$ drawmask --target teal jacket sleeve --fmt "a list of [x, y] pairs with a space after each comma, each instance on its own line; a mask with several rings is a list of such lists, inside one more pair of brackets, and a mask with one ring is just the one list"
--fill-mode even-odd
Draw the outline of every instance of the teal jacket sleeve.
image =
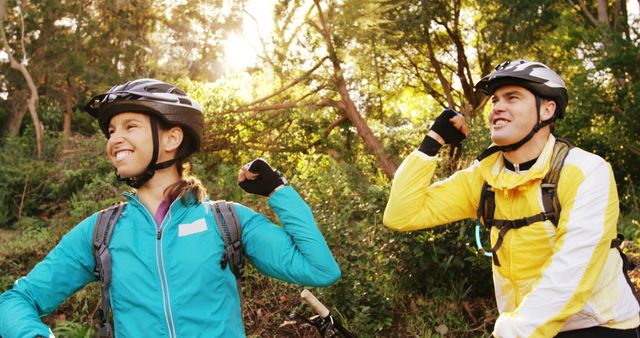
[[287, 186], [272, 193], [268, 203], [277, 215], [283, 225], [282, 227], [275, 225], [264, 216], [240, 205], [238, 212], [243, 228], [243, 244], [247, 255], [259, 271], [281, 280], [301, 285], [317, 287], [330, 285], [334, 283], [340, 278], [341, 274], [339, 267], [316, 224], [312, 213], [309, 207], [292, 187]]
[[52, 312], [73, 293], [88, 283], [95, 280], [93, 273], [95, 263], [92, 254], [92, 234], [97, 214], [84, 220], [63, 237], [59, 244], [39, 263], [24, 277], [17, 280], [11, 289], [0, 295], [0, 336], [4, 338], [22, 337], [34, 337], [38, 335], [48, 338], [52, 332], [39, 318]]

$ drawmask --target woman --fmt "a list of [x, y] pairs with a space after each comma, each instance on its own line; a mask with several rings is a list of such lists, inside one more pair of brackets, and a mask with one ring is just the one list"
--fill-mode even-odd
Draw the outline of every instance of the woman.
[[[188, 156], [199, 150], [204, 122], [201, 108], [182, 91], [174, 86], [154, 79], [138, 79], [115, 87], [91, 100], [84, 109], [97, 119], [108, 140], [107, 155], [115, 167], [119, 178], [137, 190], [133, 193], [125, 193], [128, 201], [115, 227], [108, 247], [111, 255], [112, 275], [110, 296], [115, 335], [121, 337], [244, 337], [239, 297], [235, 277], [228, 266], [223, 269], [220, 262], [224, 249], [224, 243], [207, 199], [205, 190], [199, 181], [184, 170]], [[310, 209], [292, 187], [285, 185], [286, 181], [263, 160], [259, 159], [242, 168], [239, 176], [240, 186], [247, 192], [269, 196], [269, 204], [284, 226], [279, 228], [265, 217], [242, 205], [234, 204], [242, 229], [242, 240], [245, 254], [261, 273], [289, 282], [309, 286], [325, 286], [334, 283], [340, 276], [340, 270], [316, 225]], [[18, 280], [11, 289], [0, 296], [0, 336], [5, 338], [48, 336], [52, 333], [39, 318], [54, 311], [60, 303], [86, 284], [96, 280], [94, 275], [95, 261], [92, 251], [93, 234], [97, 213], [81, 222], [62, 238], [61, 242], [25, 277]]]

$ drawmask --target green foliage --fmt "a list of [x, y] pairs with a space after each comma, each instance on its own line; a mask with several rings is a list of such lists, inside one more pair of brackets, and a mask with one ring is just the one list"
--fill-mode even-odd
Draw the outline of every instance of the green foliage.
[[[104, 152], [104, 140], [94, 119], [80, 110], [87, 97], [122, 81], [145, 75], [174, 80], [204, 107], [206, 123], [203, 152], [191, 160], [192, 170], [207, 187], [211, 198], [238, 201], [273, 217], [264, 199], [245, 195], [235, 183], [238, 167], [258, 156], [266, 158], [286, 176], [310, 204], [319, 226], [341, 267], [343, 276], [334, 286], [314, 291], [348, 327], [362, 336], [486, 337], [497, 314], [493, 302], [489, 259], [475, 255], [472, 221], [464, 221], [433, 229], [410, 233], [393, 233], [380, 224], [390, 183], [351, 121], [345, 119], [343, 102], [336, 88], [334, 68], [326, 60], [314, 73], [301, 77], [327, 54], [326, 39], [309, 22], [320, 22], [311, 1], [277, 1], [274, 14], [276, 26], [259, 65], [245, 73], [219, 79], [225, 68], [219, 63], [224, 33], [237, 29], [242, 1], [226, 7], [218, 2], [192, 0], [171, 4], [95, 1], [90, 3], [50, 1], [20, 2], [25, 21], [25, 50], [39, 91], [38, 112], [46, 130], [44, 155], [34, 159], [33, 125], [25, 118], [18, 137], [0, 140], [0, 291], [7, 290], [51, 249], [65, 232], [84, 218], [118, 200], [126, 186], [118, 182]], [[471, 130], [459, 159], [452, 158], [444, 147], [436, 181], [469, 164], [489, 143], [484, 98], [469, 87], [503, 59], [529, 58], [545, 62], [560, 72], [569, 87], [570, 101], [565, 120], [557, 122], [556, 133], [610, 161], [616, 177], [621, 203], [619, 230], [632, 243], [627, 250], [635, 252], [640, 245], [639, 168], [640, 54], [636, 24], [611, 21], [596, 27], [569, 1], [431, 1], [350, 0], [321, 2], [351, 98], [387, 154], [397, 164], [416, 148], [441, 108], [452, 105], [466, 114]], [[305, 311], [296, 298], [300, 288], [270, 279], [250, 267], [244, 285], [244, 316], [248, 336], [310, 336], [312, 331], [296, 326], [281, 326], [288, 310]], [[84, 337], [92, 336], [99, 291], [95, 284], [82, 289], [45, 320], [59, 336]], [[4, 125], [22, 105], [18, 100], [25, 86], [22, 76], [1, 62], [0, 91], [10, 95], [0, 106], [0, 122]], [[6, 27], [12, 48], [21, 54], [16, 1], [10, 2]], [[63, 152], [62, 115], [71, 110], [73, 136]], [[298, 84], [257, 104], [246, 104], [269, 95], [297, 78]], [[586, 2], [589, 10], [595, 12], [594, 2]]]
[[[97, 195], [106, 193], [113, 197], [117, 184], [110, 162], [103, 155], [104, 141], [101, 135], [89, 139], [78, 138], [74, 149], [61, 157], [61, 136], [50, 133], [45, 139], [45, 152], [40, 159], [33, 158], [33, 139], [28, 135], [6, 140], [0, 153], [0, 226], [17, 228], [23, 225], [35, 223], [34, 219], [20, 220], [25, 215], [49, 217], [63, 209], [63, 205], [70, 197], [74, 207], [80, 203], [98, 203], [102, 208], [106, 205], [104, 200]], [[95, 191], [94, 195], [87, 194], [79, 202], [73, 198], [74, 194], [83, 189], [88, 192]], [[79, 213], [75, 213], [75, 217], [88, 216], [86, 208]], [[90, 208], [94, 211], [101, 208]], [[93, 185], [85, 187], [89, 182]]]
[[56, 196], [50, 192], [49, 186], [56, 183], [57, 177], [50, 163], [57, 155], [57, 139], [48, 136], [45, 141], [46, 147], [42, 159], [33, 159], [32, 154], [34, 149], [31, 135], [7, 140], [5, 144], [1, 146], [0, 157], [0, 227], [7, 227], [23, 215], [37, 215], [56, 200]]
[[56, 337], [73, 338], [93, 338], [97, 336], [94, 329], [95, 328], [71, 321], [67, 321], [66, 320], [56, 323], [55, 329], [53, 329], [53, 332]]

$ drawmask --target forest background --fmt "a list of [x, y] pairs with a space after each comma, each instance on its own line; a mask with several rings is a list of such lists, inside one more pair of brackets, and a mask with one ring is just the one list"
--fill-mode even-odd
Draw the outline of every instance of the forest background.
[[[487, 98], [475, 91], [472, 85], [501, 61], [525, 58], [544, 62], [558, 71], [568, 84], [570, 98], [566, 118], [558, 123], [556, 133], [608, 160], [613, 166], [621, 204], [619, 231], [629, 239], [626, 249], [635, 261], [639, 253], [640, 183], [640, 52], [638, 0], [422, 0], [347, 0], [335, 1], [277, 0], [266, 12], [270, 26], [249, 10], [252, 1], [212, 0], [153, 1], [131, 0], [60, 1], [0, 0], [0, 285], [2, 293], [43, 258], [64, 233], [88, 215], [119, 200], [127, 187], [118, 181], [104, 153], [105, 140], [94, 120], [80, 110], [89, 97], [132, 78], [153, 77], [180, 85], [205, 108], [207, 125], [203, 152], [192, 160], [193, 171], [203, 180], [213, 199], [235, 200], [270, 215], [266, 200], [245, 195], [235, 184], [238, 167], [257, 156], [264, 157], [285, 174], [310, 205], [343, 272], [342, 280], [330, 287], [312, 290], [359, 336], [473, 337], [488, 336], [496, 317], [489, 260], [476, 254], [473, 239], [473, 219], [414, 233], [395, 233], [383, 227], [381, 220], [393, 173], [403, 158], [417, 147], [433, 119], [447, 106], [462, 112], [473, 129], [458, 158], [444, 150], [436, 180], [467, 166], [490, 143], [486, 124]], [[256, 337], [310, 335], [308, 328], [285, 323], [288, 313], [306, 310], [296, 298], [301, 288], [267, 278], [250, 269], [243, 284], [246, 334]], [[75, 294], [54, 313], [44, 318], [60, 337], [89, 337], [94, 334], [99, 289], [95, 282]], [[239, 39], [247, 27], [259, 33], [253, 62], [238, 69], [226, 49], [230, 40]]]

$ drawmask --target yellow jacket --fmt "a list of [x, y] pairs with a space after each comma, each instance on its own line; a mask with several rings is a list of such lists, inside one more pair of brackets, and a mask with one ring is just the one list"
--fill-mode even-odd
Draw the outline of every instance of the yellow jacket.
[[[639, 307], [622, 271], [622, 260], [616, 249], [611, 249], [610, 244], [617, 234], [616, 225], [619, 213], [617, 189], [610, 165], [600, 157], [576, 147], [569, 152], [558, 182], [558, 196], [562, 209], [557, 227], [549, 221], [539, 222], [507, 232], [502, 245], [497, 252], [501, 266], [493, 266], [493, 274], [495, 294], [500, 315], [495, 325], [493, 334], [497, 337], [552, 337], [561, 331], [598, 326], [622, 329], [636, 328], [640, 323]], [[438, 158], [415, 151], [407, 157], [396, 172], [383, 222], [389, 228], [399, 231], [417, 230], [475, 217], [485, 179], [495, 190], [495, 219], [518, 219], [543, 212], [540, 184], [549, 169], [555, 138], [551, 135], [537, 161], [529, 170], [517, 173], [504, 168], [502, 153], [496, 153], [444, 180], [431, 184]], [[499, 231], [495, 227], [491, 229], [491, 246], [495, 245]]]

